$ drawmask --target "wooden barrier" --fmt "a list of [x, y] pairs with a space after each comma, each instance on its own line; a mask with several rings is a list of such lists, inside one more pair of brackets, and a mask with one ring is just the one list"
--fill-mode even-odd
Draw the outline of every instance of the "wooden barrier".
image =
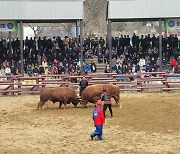
[[[36, 94], [40, 92], [39, 86], [40, 87], [45, 87], [45, 83], [44, 85], [42, 82], [44, 79], [44, 77], [38, 76], [34, 77], [19, 77], [17, 78], [18, 82], [18, 89], [22, 91], [18, 93], [21, 94]], [[22, 87], [30, 87], [30, 90], [29, 88], [27, 89], [22, 90]], [[25, 85], [24, 83], [25, 81]]]
[[145, 90], [145, 89], [148, 90], [158, 90], [162, 91], [162, 88], [166, 88], [168, 86], [163, 82], [168, 80], [162, 75], [166, 74], [166, 72], [138, 72], [137, 75], [137, 88], [142, 90], [141, 91], [141, 92]]
[[63, 86], [67, 86], [71, 84], [70, 80], [73, 79], [77, 78], [81, 78], [84, 76], [71, 76], [64, 74], [60, 74], [62, 75], [43, 75], [41, 76], [45, 78], [43, 79], [42, 83], [45, 84], [45, 87], [49, 85], [54, 85]]
[[[169, 91], [180, 90], [180, 74], [163, 74], [164, 78], [168, 79], [165, 81], [164, 80], [164, 84], [166, 84], [166, 87], [162, 89], [165, 91]], [[179, 80], [178, 81], [174, 81], [173, 79], [173, 81], [169, 79], [167, 78], [171, 77], [171, 79], [173, 78], [177, 78], [178, 76]], [[172, 86], [173, 84], [173, 88]]]
[[88, 76], [110, 76], [117, 75], [117, 73], [92, 73], [88, 74]]
[[119, 85], [120, 89], [120, 91], [135, 91], [137, 92], [142, 90], [138, 88], [137, 85], [137, 75], [135, 74], [115, 74], [111, 76], [113, 77], [115, 81], [112, 82], [112, 84], [114, 84]]
[[[121, 91], [134, 91], [141, 92], [145, 90], [156, 90], [165, 91], [180, 90], [180, 74], [168, 74], [165, 72], [149, 72], [143, 73], [139, 72], [136, 74], [127, 74], [105, 73], [96, 73], [85, 76], [89, 83], [89, 85], [98, 84], [109, 84], [109, 83], [118, 85], [119, 86]], [[32, 77], [23, 77], [19, 75], [14, 76], [6, 76], [0, 77], [0, 91], [3, 95], [8, 94], [8, 93], [12, 95], [19, 94], [37, 94], [39, 93], [41, 88], [43, 87], [66, 86], [78, 88], [79, 87], [79, 83], [80, 79], [84, 76], [70, 76], [66, 74], [61, 74], [63, 75], [44, 75]], [[72, 80], [73, 79], [77, 79], [76, 83], [71, 82]]]
[[15, 86], [19, 84], [15, 83], [15, 80], [19, 77], [21, 76], [19, 75], [9, 75], [7, 76], [0, 76], [0, 87], [1, 85], [0, 93], [2, 93], [2, 95], [6, 95], [6, 94], [10, 93], [12, 97], [15, 93], [18, 93], [22, 91], [18, 89], [15, 89]]

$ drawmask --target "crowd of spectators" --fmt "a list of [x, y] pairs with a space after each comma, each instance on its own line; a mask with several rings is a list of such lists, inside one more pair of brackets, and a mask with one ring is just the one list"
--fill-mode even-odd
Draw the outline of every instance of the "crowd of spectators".
[[[44, 37], [42, 40], [40, 37], [37, 40], [32, 38], [28, 39], [28, 37], [23, 41], [24, 49], [23, 57], [24, 61], [23, 60], [24, 66], [24, 71], [29, 77], [34, 76], [38, 74], [58, 74], [67, 73], [71, 75], [77, 75], [81, 73], [80, 70], [80, 46], [76, 44], [77, 40], [73, 38], [71, 39], [66, 36], [63, 40], [59, 37], [48, 38]], [[11, 43], [5, 39], [1, 39], [0, 42], [0, 60], [1, 68], [0, 75], [2, 75], [0, 76], [13, 74], [14, 75], [21, 73], [20, 42], [18, 38], [16, 40], [12, 40]], [[95, 72], [96, 70], [96, 65], [93, 61], [89, 64], [84, 65], [84, 72], [86, 73], [91, 72]], [[83, 55], [86, 57], [87, 53]]]
[[[58, 74], [67, 73], [71, 75], [77, 75], [81, 73], [80, 66], [80, 47], [75, 38], [70, 38], [66, 37], [62, 39], [60, 37], [46, 38], [48, 37], [40, 38], [27, 38], [23, 41], [24, 45], [24, 69], [25, 73], [29, 76], [34, 76], [38, 74]], [[120, 74], [124, 74], [135, 73], [140, 70], [148, 72], [157, 71], [159, 67], [159, 45], [158, 38], [154, 34], [151, 38], [150, 34], [143, 36], [139, 37], [134, 34], [131, 38], [127, 35], [112, 38], [112, 67], [113, 71]], [[0, 60], [1, 68], [0, 75], [4, 75], [17, 74], [21, 72], [20, 47], [20, 42], [18, 38], [10, 42], [4, 39], [0, 39]], [[180, 45], [177, 35], [171, 34], [167, 39], [162, 37], [163, 55], [163, 70], [174, 73], [180, 73]], [[109, 72], [109, 50], [107, 46], [107, 39], [99, 38], [89, 38], [84, 39], [83, 43], [84, 49], [84, 59], [91, 59], [93, 55], [98, 57], [98, 63], [103, 63], [107, 64], [104, 72]], [[84, 64], [84, 73], [86, 74], [91, 72], [95, 73], [97, 69], [96, 65], [93, 60], [88, 64]]]
[[[155, 72], [159, 70], [159, 37], [155, 37], [155, 35], [154, 34], [151, 38], [150, 34], [146, 35], [144, 38], [143, 34], [140, 38], [134, 34], [131, 39], [128, 35], [112, 38], [112, 64], [113, 68], [112, 69], [116, 72], [120, 74], [127, 74], [136, 73], [140, 70], [146, 72]], [[172, 34], [167, 38], [162, 38], [162, 44], [163, 48], [162, 51], [162, 55], [163, 71], [166, 71], [172, 73], [180, 73], [180, 44], [177, 35]], [[109, 52], [107, 48], [103, 48], [99, 53], [98, 51], [98, 61], [101, 63], [107, 63], [109, 60]], [[105, 69], [105, 72], [109, 72], [109, 66], [107, 65]]]

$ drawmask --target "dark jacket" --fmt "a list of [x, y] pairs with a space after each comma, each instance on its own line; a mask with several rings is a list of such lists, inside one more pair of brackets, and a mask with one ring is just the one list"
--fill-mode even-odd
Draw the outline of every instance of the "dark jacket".
[[81, 89], [82, 88], [85, 89], [88, 85], [88, 81], [86, 80], [81, 80], [79, 85]]
[[110, 104], [111, 103], [110, 100], [111, 102], [111, 97], [110, 96], [107, 92], [103, 92], [101, 95], [101, 101], [104, 101], [104, 104]]

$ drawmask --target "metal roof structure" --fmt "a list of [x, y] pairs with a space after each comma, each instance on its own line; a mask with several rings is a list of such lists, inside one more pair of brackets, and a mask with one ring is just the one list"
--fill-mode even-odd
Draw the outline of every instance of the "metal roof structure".
[[10, 20], [19, 22], [20, 32], [20, 40], [21, 62], [22, 60], [21, 67], [21, 74], [24, 75], [23, 51], [23, 23], [53, 23], [57, 22], [58, 23], [72, 22], [76, 23], [76, 34], [77, 40], [79, 40], [78, 23], [79, 21], [80, 25], [80, 36], [81, 58], [81, 72], [83, 72], [83, 23], [82, 21], [84, 17], [84, 7], [83, 9], [84, 3], [83, 5], [84, 0], [0, 0], [0, 20], [9, 21], [11, 21]]
[[70, 22], [78, 20], [82, 20], [84, 15], [83, 12], [83, 0], [0, 0], [0, 20], [16, 20], [26, 22], [39, 22], [43, 21], [44, 22], [60, 22], [64, 22], [69, 21]]
[[[180, 0], [108, 0], [107, 8], [107, 12], [108, 28], [107, 33], [108, 41], [108, 45], [110, 52], [109, 57], [110, 61], [109, 64], [111, 69], [112, 67], [112, 39], [112, 34], [111, 29], [112, 31], [111, 23], [114, 22], [125, 22], [144, 21], [148, 21], [152, 20], [155, 21], [159, 20], [159, 62], [160, 66], [159, 67], [160, 71], [162, 71], [162, 22], [164, 19], [173, 18], [179, 18], [180, 16], [180, 10], [179, 8], [180, 4]], [[112, 71], [112, 70], [113, 69], [109, 70]]]
[[138, 20], [136, 21], [147, 20], [155, 20], [169, 18], [175, 18], [180, 17], [180, 10], [179, 8], [180, 4], [180, 0], [109, 0], [108, 5], [108, 7], [107, 18], [111, 20], [112, 21], [131, 21]]

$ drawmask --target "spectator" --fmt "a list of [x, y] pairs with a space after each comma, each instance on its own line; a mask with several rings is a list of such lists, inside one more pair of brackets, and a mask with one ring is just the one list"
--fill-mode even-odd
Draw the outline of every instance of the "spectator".
[[13, 65], [12, 64], [11, 71], [13, 75], [17, 75], [17, 70], [15, 66]]
[[84, 66], [84, 70], [85, 74], [87, 74], [91, 72], [91, 68], [89, 64], [87, 64]]
[[91, 70], [91, 72], [96, 73], [96, 65], [93, 60], [92, 62], [91, 60], [91, 66], [90, 64]]
[[37, 76], [39, 74], [39, 70], [37, 66], [35, 65], [34, 69], [33, 70], [34, 76]]
[[101, 37], [100, 36], [99, 44], [101, 48], [103, 48], [105, 44], [105, 40]]
[[[39, 67], [39, 74], [44, 74], [45, 72], [44, 66], [43, 68], [41, 64]], [[47, 68], [47, 67], [46, 66], [46, 68]]]
[[11, 69], [8, 64], [5, 69], [5, 75], [8, 75], [6, 76], [11, 75]]
[[61, 61], [58, 65], [58, 74], [63, 74], [61, 73], [65, 72], [65, 69], [63, 65], [62, 66], [62, 62]]
[[79, 95], [80, 97], [84, 89], [88, 86], [88, 82], [85, 78], [85, 76], [83, 76], [82, 80], [81, 80], [79, 85], [80, 87], [80, 91]]
[[28, 65], [28, 66], [26, 70], [27, 73], [29, 77], [32, 77], [34, 73], [33, 74], [33, 70], [31, 66], [32, 65]]
[[45, 70], [46, 67], [48, 67], [47, 61], [44, 60], [42, 63], [42, 68], [43, 66]]
[[121, 74], [122, 74], [122, 70], [121, 67], [118, 62], [117, 62], [113, 69], [113, 71], [114, 69], [116, 73]]
[[104, 71], [105, 73], [109, 73], [110, 72], [109, 65], [110, 64], [107, 64]]
[[140, 69], [144, 69], [143, 68], [145, 65], [145, 59], [143, 58], [141, 58], [139, 62], [140, 68]]
[[52, 74], [58, 74], [58, 70], [57, 66], [53, 66], [52, 70]]
[[[72, 70], [70, 73], [71, 76], [77, 76], [77, 72], [73, 69]], [[73, 83], [77, 83], [77, 78], [72, 78], [71, 81]]]
[[5, 66], [3, 66], [0, 70], [0, 76], [5, 76]]
[[174, 58], [173, 59], [172, 58], [170, 62], [171, 66], [172, 70], [173, 68], [173, 73], [177, 64], [177, 62], [175, 58]]
[[17, 70], [20, 75], [21, 72], [21, 61], [20, 59], [17, 63]]
[[7, 77], [7, 80], [11, 79], [8, 77], [9, 76], [11, 75], [11, 69], [8, 64], [5, 69], [5, 74]]

